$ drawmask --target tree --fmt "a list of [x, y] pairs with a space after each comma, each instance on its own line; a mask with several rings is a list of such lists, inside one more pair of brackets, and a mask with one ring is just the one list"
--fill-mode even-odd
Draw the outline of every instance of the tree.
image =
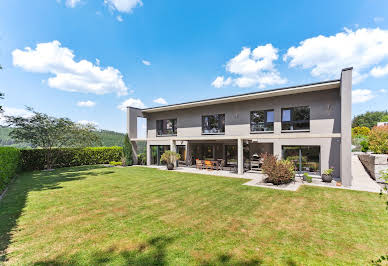
[[369, 149], [378, 154], [388, 154], [388, 125], [384, 126], [375, 126], [371, 131], [369, 138]]
[[46, 168], [51, 169], [56, 160], [56, 155], [55, 148], [70, 147], [86, 147], [94, 144], [100, 142], [99, 138], [95, 133], [96, 128], [92, 124], [81, 125], [74, 122], [67, 118], [56, 118], [43, 113], [38, 112], [28, 106], [26, 109], [34, 114], [32, 116], [27, 118], [19, 116], [5, 116], [6, 123], [14, 128], [9, 135], [17, 142], [26, 142], [31, 144], [35, 148], [43, 148], [47, 149], [45, 161], [46, 161]]
[[125, 160], [125, 165], [127, 165], [129, 166], [133, 164], [133, 158], [132, 145], [127, 134], [125, 134], [124, 141], [123, 152]]
[[[4, 93], [0, 92], [0, 99], [3, 99], [4, 97]], [[3, 112], [2, 106], [0, 104], [0, 113]], [[0, 70], [2, 70], [2, 66], [0, 64]]]
[[381, 118], [380, 122], [388, 122], [388, 114], [386, 115], [385, 115]]
[[374, 127], [377, 123], [378, 122], [380, 122], [382, 118], [386, 115], [388, 115], [388, 111], [377, 111], [369, 112], [369, 111], [364, 114], [361, 114], [354, 117], [352, 123], [352, 127], [362, 127], [364, 126], [370, 128], [370, 129]]

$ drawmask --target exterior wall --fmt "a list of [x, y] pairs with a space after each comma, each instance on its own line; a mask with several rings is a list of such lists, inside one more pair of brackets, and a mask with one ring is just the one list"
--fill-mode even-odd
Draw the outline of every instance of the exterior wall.
[[[147, 114], [147, 137], [151, 139], [156, 138], [161, 139], [169, 137], [156, 137], [156, 120], [160, 119], [177, 118], [177, 137], [195, 137], [202, 136], [202, 115], [225, 113], [225, 132], [224, 136], [250, 136], [260, 138], [260, 135], [280, 135], [291, 134], [291, 136], [298, 133], [281, 133], [281, 108], [303, 106], [310, 106], [310, 134], [329, 134], [341, 132], [340, 113], [340, 98], [338, 89], [330, 89], [330, 90], [297, 94], [293, 95], [283, 96], [239, 102], [207, 106], [173, 111], [169, 111]], [[274, 109], [275, 116], [274, 129], [274, 133], [250, 133], [250, 111], [267, 110]]]

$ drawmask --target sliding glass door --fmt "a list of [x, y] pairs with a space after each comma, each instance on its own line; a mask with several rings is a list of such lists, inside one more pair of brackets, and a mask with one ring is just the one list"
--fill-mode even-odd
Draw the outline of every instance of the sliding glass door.
[[168, 145], [151, 145], [151, 164], [154, 165], [161, 165], [165, 163], [163, 162], [161, 162], [160, 159], [161, 155], [167, 150], [170, 150], [170, 146]]
[[282, 146], [282, 158], [290, 161], [294, 163], [296, 172], [297, 170], [300, 174], [305, 172], [320, 175], [320, 146]]

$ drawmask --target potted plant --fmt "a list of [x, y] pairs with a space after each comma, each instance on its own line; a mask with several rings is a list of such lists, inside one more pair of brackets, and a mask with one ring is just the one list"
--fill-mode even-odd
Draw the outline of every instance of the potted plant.
[[330, 168], [328, 169], [323, 171], [323, 173], [321, 177], [322, 177], [322, 181], [324, 182], [328, 182], [329, 183], [333, 180], [333, 176], [332, 176], [334, 169], [335, 168]]
[[312, 183], [312, 178], [308, 173], [304, 173], [303, 176], [303, 180], [309, 182], [307, 183]]
[[180, 159], [180, 154], [177, 153], [173, 151], [168, 150], [163, 153], [160, 160], [166, 163], [168, 171], [169, 170], [173, 170], [175, 165], [176, 161]]

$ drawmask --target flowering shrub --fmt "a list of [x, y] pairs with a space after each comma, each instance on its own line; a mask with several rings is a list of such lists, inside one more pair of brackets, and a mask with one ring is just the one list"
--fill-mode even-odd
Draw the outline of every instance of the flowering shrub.
[[360, 136], [358, 135], [364, 136], [368, 136], [370, 134], [371, 130], [367, 127], [363, 126], [364, 127], [356, 127], [352, 128], [352, 136]]
[[373, 151], [374, 153], [383, 154], [387, 154], [388, 152], [388, 125], [384, 125], [386, 126], [376, 126], [372, 128], [369, 138], [369, 149]]
[[262, 154], [263, 159], [262, 170], [267, 176], [265, 182], [274, 184], [275, 185], [285, 184], [289, 183], [294, 180], [295, 174], [294, 169], [294, 165], [292, 162], [284, 160], [277, 160], [276, 156], [269, 154]]

